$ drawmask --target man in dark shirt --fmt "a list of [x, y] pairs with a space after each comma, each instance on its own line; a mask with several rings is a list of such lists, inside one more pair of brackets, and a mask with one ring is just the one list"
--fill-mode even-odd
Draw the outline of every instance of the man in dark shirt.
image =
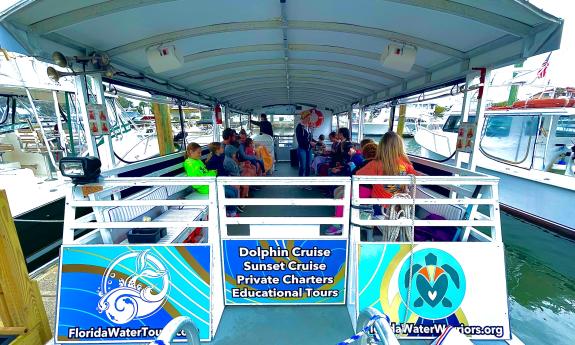
[[250, 119], [251, 123], [259, 127], [260, 127], [260, 134], [265, 134], [269, 135], [273, 138], [273, 131], [272, 124], [267, 119], [267, 115], [262, 113], [260, 116], [260, 121], [255, 121], [251, 120], [251, 116]]
[[308, 130], [301, 120], [297, 126], [295, 130], [298, 147], [297, 148], [299, 164], [299, 169], [298, 176], [310, 176], [311, 156], [311, 149], [312, 145], [311, 140], [311, 136]]

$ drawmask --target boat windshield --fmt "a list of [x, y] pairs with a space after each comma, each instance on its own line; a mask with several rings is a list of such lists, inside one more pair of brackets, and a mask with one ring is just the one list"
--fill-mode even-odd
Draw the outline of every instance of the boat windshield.
[[[460, 126], [461, 122], [461, 115], [453, 115], [449, 116], [443, 127], [443, 131], [446, 132], [456, 133], [458, 130]], [[468, 122], [475, 122], [475, 116], [473, 115], [469, 115], [468, 118]]]
[[539, 116], [536, 115], [522, 116], [487, 116], [480, 145], [482, 152], [493, 159], [527, 168], [531, 167], [531, 159], [533, 155], [533, 148], [538, 131], [539, 120]]
[[556, 135], [557, 137], [568, 138], [575, 138], [575, 116], [569, 116], [565, 115], [559, 117], [556, 131]]

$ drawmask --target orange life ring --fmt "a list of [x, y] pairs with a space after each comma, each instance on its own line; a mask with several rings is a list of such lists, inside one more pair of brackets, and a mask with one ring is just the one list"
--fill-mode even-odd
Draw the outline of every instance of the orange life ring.
[[315, 128], [319, 127], [323, 123], [324, 117], [324, 116], [321, 111], [320, 111], [316, 109], [309, 109], [300, 113], [301, 117], [302, 123], [308, 127]]

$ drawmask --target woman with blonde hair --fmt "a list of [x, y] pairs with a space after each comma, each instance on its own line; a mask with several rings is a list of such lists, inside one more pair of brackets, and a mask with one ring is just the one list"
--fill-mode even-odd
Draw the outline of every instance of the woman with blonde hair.
[[[357, 171], [355, 175], [380, 176], [396, 176], [415, 175], [416, 173], [405, 152], [402, 138], [396, 132], [387, 132], [381, 139], [377, 149], [376, 158]], [[404, 190], [404, 186], [400, 185], [374, 185], [372, 189], [371, 198], [391, 198], [396, 193]]]

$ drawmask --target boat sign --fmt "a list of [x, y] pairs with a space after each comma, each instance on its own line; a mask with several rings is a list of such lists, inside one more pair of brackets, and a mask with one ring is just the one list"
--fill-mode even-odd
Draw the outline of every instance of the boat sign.
[[[150, 341], [155, 339], [168, 322], [179, 316], [189, 316], [198, 328], [201, 339], [209, 340], [210, 330], [210, 304], [211, 288], [210, 269], [211, 247], [207, 245], [176, 245], [164, 246], [130, 245], [63, 246], [61, 252], [60, 279], [57, 311], [56, 342], [119, 343]], [[185, 334], [180, 334], [178, 338], [185, 339]]]
[[473, 339], [510, 339], [503, 247], [502, 243], [470, 243], [435, 242], [427, 244], [415, 244], [412, 252], [410, 243], [359, 244], [358, 288], [359, 310], [374, 307], [389, 316], [392, 330], [399, 338], [432, 338], [438, 336], [448, 325], [458, 329], [463, 334]]
[[225, 281], [226, 287], [226, 304], [343, 304], [345, 300], [345, 292], [347, 249], [347, 240], [224, 240], [223, 245]]

